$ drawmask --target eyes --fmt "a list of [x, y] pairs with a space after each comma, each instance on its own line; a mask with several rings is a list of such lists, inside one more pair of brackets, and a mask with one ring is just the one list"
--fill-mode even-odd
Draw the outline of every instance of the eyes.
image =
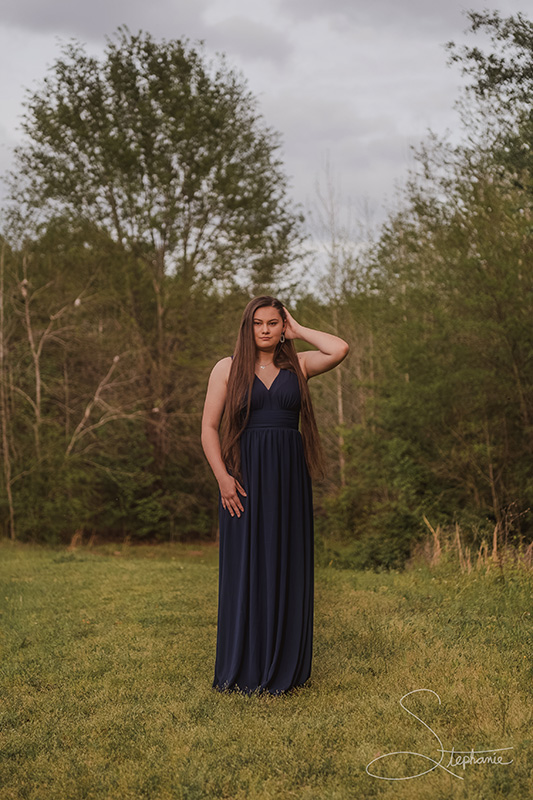
[[[281, 320], [272, 320], [267, 323], [268, 325], [273, 327], [281, 323]], [[264, 324], [262, 320], [254, 320], [253, 322], [254, 326], [259, 326]]]

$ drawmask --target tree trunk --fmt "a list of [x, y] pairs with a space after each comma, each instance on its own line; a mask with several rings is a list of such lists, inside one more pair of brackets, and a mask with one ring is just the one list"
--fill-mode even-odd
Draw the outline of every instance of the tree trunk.
[[[342, 375], [340, 367], [338, 365], [335, 372], [336, 380], [337, 410], [337, 422], [339, 427], [344, 426], [344, 411], [342, 385]], [[344, 438], [341, 430], [338, 435], [339, 457], [339, 462], [340, 482], [342, 487], [346, 486], [345, 469], [344, 442]], [[338, 335], [338, 321], [337, 308], [333, 307], [333, 318], [335, 335]]]
[[6, 385], [5, 376], [4, 357], [5, 353], [4, 330], [4, 276], [5, 254], [5, 243], [3, 243], [0, 258], [0, 410], [2, 433], [3, 468], [9, 512], [9, 535], [12, 541], [16, 538], [14, 509], [12, 491], [8, 413], [5, 389]]

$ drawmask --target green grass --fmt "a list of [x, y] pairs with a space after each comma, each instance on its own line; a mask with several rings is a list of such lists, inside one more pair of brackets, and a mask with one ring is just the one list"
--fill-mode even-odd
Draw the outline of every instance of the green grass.
[[[451, 564], [378, 574], [316, 565], [313, 669], [309, 685], [284, 697], [225, 695], [212, 690], [216, 636], [218, 549], [209, 546], [105, 547], [69, 551], [3, 541], [0, 550], [0, 798], [37, 800], [174, 798], [196, 800], [205, 798], [334, 800], [375, 798], [519, 800], [533, 796], [533, 744], [532, 719], [533, 653], [532, 574], [520, 569], [459, 574]], [[479, 764], [453, 770], [463, 781], [439, 768], [412, 780], [381, 780], [366, 773], [366, 765], [379, 754], [412, 750], [439, 759], [436, 738], [398, 704], [403, 694], [421, 688], [434, 690], [441, 698], [422, 692], [406, 698], [405, 705], [440, 735], [444, 748], [462, 750], [513, 747], [503, 755], [510, 765]], [[431, 763], [407, 754], [376, 762], [370, 769], [382, 775], [405, 777], [430, 768]]]

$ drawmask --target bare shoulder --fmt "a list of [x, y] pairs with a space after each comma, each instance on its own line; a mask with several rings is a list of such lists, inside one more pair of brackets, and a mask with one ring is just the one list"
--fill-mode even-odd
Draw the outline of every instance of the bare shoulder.
[[306, 353], [305, 351], [303, 352], [298, 352], [297, 354], [299, 362], [300, 367], [305, 378], [308, 379], [308, 376], [306, 362]]
[[217, 362], [212, 369], [211, 374], [211, 378], [218, 382], [222, 381], [226, 383], [230, 372], [232, 361], [232, 357], [228, 356], [221, 359]]
[[226, 399], [228, 377], [231, 366], [231, 357], [227, 357], [218, 361], [212, 369], [209, 378], [204, 406], [202, 422], [202, 426], [211, 427], [218, 430]]

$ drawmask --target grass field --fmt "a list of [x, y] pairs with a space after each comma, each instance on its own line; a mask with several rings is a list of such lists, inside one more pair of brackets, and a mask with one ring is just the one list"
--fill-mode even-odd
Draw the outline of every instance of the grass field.
[[[313, 671], [308, 685], [283, 697], [227, 695], [212, 690], [216, 636], [218, 549], [213, 546], [107, 546], [70, 550], [17, 544], [0, 541], [0, 798], [36, 800], [94, 798], [201, 800], [205, 798], [335, 800], [374, 798], [520, 800], [533, 797], [533, 573], [519, 568], [462, 573], [449, 561], [434, 568], [418, 565], [404, 572], [366, 573], [324, 565], [316, 567]], [[438, 735], [445, 751], [485, 750], [484, 762], [450, 765], [450, 753], [435, 767], [440, 758]], [[379, 755], [412, 751], [421, 755], [397, 754], [369, 765]]]

